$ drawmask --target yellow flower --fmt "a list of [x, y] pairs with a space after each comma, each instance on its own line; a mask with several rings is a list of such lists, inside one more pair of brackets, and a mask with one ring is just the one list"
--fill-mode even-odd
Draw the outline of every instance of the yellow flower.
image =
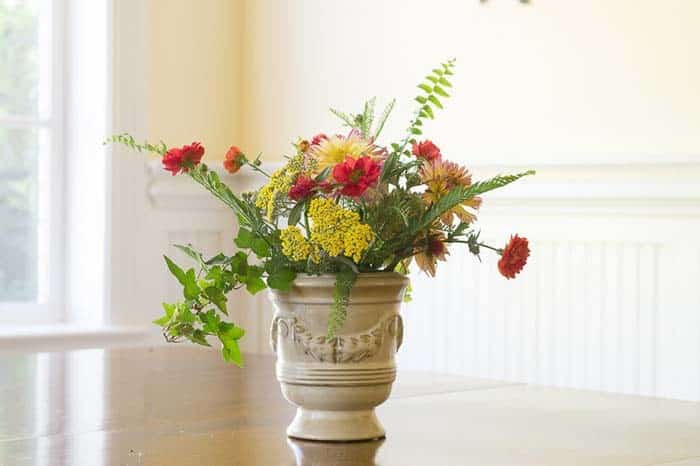
[[[460, 166], [452, 162], [438, 159], [432, 162], [428, 162], [424, 163], [420, 171], [420, 176], [423, 183], [426, 187], [426, 191], [422, 194], [425, 202], [432, 204], [436, 202], [454, 188], [458, 186], [467, 187], [471, 185], [471, 175], [466, 168]], [[465, 208], [478, 209], [481, 203], [481, 198], [476, 197], [465, 201], [461, 204], [456, 206], [441, 216], [442, 222], [448, 225], [452, 224], [454, 216], [458, 217], [461, 221], [471, 223], [476, 220], [476, 215]]]
[[313, 146], [310, 152], [311, 157], [317, 161], [315, 170], [318, 174], [328, 167], [332, 167], [344, 161], [347, 156], [354, 158], [358, 158], [365, 155], [375, 158], [380, 158], [384, 153], [381, 149], [375, 146], [371, 140], [364, 139], [357, 130], [353, 130], [347, 136], [339, 135], [333, 135], [321, 140], [317, 145]]
[[300, 152], [289, 160], [285, 166], [273, 172], [267, 184], [260, 189], [255, 202], [257, 207], [265, 210], [267, 218], [271, 220], [274, 216], [278, 201], [285, 196], [286, 196], [297, 177], [301, 174], [304, 169], [304, 154]]
[[294, 261], [299, 261], [306, 260], [312, 252], [312, 247], [303, 235], [300, 229], [295, 226], [290, 226], [280, 231], [280, 237], [282, 244], [282, 250], [283, 254]]
[[361, 223], [358, 213], [343, 208], [330, 199], [318, 198], [312, 200], [309, 207], [309, 217], [312, 221], [311, 234], [311, 242], [318, 245], [331, 257], [342, 255], [350, 257], [356, 262], [361, 261], [362, 255], [374, 239], [374, 234], [369, 226]]

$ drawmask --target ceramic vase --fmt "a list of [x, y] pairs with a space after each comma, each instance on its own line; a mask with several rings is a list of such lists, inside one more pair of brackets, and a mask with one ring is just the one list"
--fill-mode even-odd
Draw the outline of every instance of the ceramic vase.
[[383, 438], [386, 434], [373, 409], [388, 398], [396, 375], [395, 355], [401, 345], [403, 337], [403, 323], [399, 312], [408, 280], [405, 276], [395, 273], [366, 273], [358, 276], [350, 295], [346, 321], [333, 339], [326, 339], [327, 323], [333, 299], [335, 275], [298, 276], [289, 292], [271, 291], [271, 298], [275, 308], [270, 334], [271, 345], [277, 356], [276, 375], [285, 398], [297, 407], [296, 415], [287, 430], [288, 436], [299, 439], [323, 441], [357, 441]]

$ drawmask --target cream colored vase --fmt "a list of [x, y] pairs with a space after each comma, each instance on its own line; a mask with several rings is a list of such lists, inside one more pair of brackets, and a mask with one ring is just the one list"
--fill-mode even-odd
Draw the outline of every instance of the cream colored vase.
[[270, 338], [272, 347], [277, 355], [276, 374], [285, 398], [297, 407], [297, 413], [286, 433], [292, 438], [327, 441], [351, 441], [383, 438], [385, 433], [373, 409], [388, 398], [396, 373], [395, 354], [401, 345], [403, 336], [403, 323], [399, 312], [408, 279], [402, 275], [394, 273], [370, 273], [359, 275], [351, 291], [346, 321], [335, 338], [327, 341], [325, 337], [329, 313], [332, 304], [335, 279], [334, 275], [312, 276], [298, 276], [289, 292], [272, 291], [271, 296], [275, 309]]

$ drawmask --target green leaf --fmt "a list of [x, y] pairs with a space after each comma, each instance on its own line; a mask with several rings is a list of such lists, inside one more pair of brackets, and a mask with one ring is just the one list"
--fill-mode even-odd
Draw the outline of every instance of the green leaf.
[[440, 86], [436, 85], [435, 85], [433, 89], [434, 89], [435, 93], [443, 97], [449, 97], [449, 93], [448, 95]]
[[451, 88], [452, 86], [450, 82], [446, 78], [442, 77], [438, 80], [440, 81], [438, 82], [446, 87]]
[[176, 264], [168, 257], [164, 255], [164, 258], [168, 268], [178, 281], [180, 284], [185, 285], [186, 279], [185, 272]]
[[444, 72], [442, 72], [444, 71], [437, 68], [432, 70], [433, 72], [434, 73], [439, 76], [442, 76]]
[[205, 288], [204, 292], [207, 298], [220, 309], [223, 314], [228, 314], [226, 306], [227, 299], [222, 290], [213, 286]]
[[331, 170], [331, 167], [327, 167], [319, 173], [314, 179], [316, 182], [320, 182], [325, 180], [326, 179], [327, 179], [330, 174]]
[[166, 315], [152, 321], [152, 323], [153, 323], [161, 327], [162, 327], [166, 326], [169, 322], [170, 321], [170, 317]]
[[205, 313], [203, 312], [198, 314], [200, 320], [203, 324], [203, 330], [208, 333], [213, 334], [218, 334], [220, 330], [219, 327], [221, 319], [214, 309], [211, 309]]
[[246, 283], [246, 288], [251, 294], [255, 294], [262, 290], [267, 286], [261, 277], [263, 269], [257, 266], [249, 266], [248, 269], [245, 281]]
[[431, 94], [428, 98], [428, 100], [440, 109], [444, 109], [443, 108], [442, 104], [436, 96]]
[[293, 207], [289, 214], [288, 221], [288, 226], [293, 226], [299, 223], [300, 219], [305, 207], [306, 203], [305, 201], [300, 202]]
[[267, 281], [267, 285], [271, 288], [283, 291], [288, 291], [291, 289], [291, 285], [293, 281], [296, 277], [296, 273], [293, 269], [289, 268], [280, 268], [269, 274]]
[[232, 362], [239, 367], [243, 367], [243, 360], [241, 352], [237, 342], [233, 341], [231, 345], [222, 347], [222, 356], [226, 362]]
[[434, 119], [434, 114], [431, 107], [428, 105], [424, 105], [422, 108], [422, 109], [427, 115], [430, 119]]
[[237, 252], [231, 259], [231, 269], [233, 273], [240, 275], [247, 276], [248, 270], [247, 255], [243, 252]]
[[240, 248], [246, 249], [251, 247], [254, 237], [251, 231], [244, 228], [239, 228], [238, 234], [234, 241], [236, 245]]
[[423, 134], [421, 130], [417, 128], [413, 127], [415, 128], [411, 128], [411, 133], [417, 135], [421, 135]]
[[435, 77], [431, 75], [427, 75], [429, 76], [426, 76], [426, 79], [430, 80], [431, 82], [436, 83], [438, 82], [438, 78]]
[[427, 93], [429, 94], [432, 93], [432, 88], [430, 85], [423, 83], [422, 83], [417, 86], [418, 87], [423, 90]]
[[183, 292], [186, 299], [193, 300], [197, 298], [201, 292], [201, 291], [197, 283], [197, 278], [194, 269], [190, 268], [186, 273], [185, 278], [184, 288]]
[[211, 346], [206, 339], [206, 335], [203, 331], [199, 329], [195, 329], [189, 339], [194, 343], [209, 347]]
[[220, 253], [206, 261], [204, 263], [209, 266], [215, 265], [219, 265], [227, 263], [230, 259], [225, 255], [222, 253]]
[[254, 238], [251, 244], [251, 248], [254, 253], [260, 258], [266, 257], [270, 255], [270, 248], [268, 243], [264, 239], [260, 238]]
[[190, 244], [186, 245], [182, 245], [176, 244], [173, 246], [182, 251], [187, 255], [192, 258], [199, 263], [203, 263], [203, 259], [201, 253], [200, 253], [192, 248]]
[[426, 104], [427, 102], [427, 101], [426, 97], [422, 96], [418, 96], [414, 99], [419, 103], [422, 104]]
[[228, 322], [221, 322], [219, 325], [219, 334], [220, 338], [223, 338], [225, 342], [232, 340], [239, 340], [246, 334], [244, 329], [233, 324]]

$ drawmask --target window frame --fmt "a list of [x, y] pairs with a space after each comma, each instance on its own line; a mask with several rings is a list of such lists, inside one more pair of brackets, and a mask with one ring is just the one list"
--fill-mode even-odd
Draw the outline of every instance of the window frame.
[[[42, 113], [42, 101], [36, 117], [18, 116], [0, 116], [0, 128], [36, 129], [39, 140], [38, 186], [48, 185], [48, 189], [39, 189], [38, 208], [38, 251], [37, 258], [38, 288], [36, 301], [0, 301], [0, 324], [43, 324], [61, 321], [64, 317], [65, 289], [64, 269], [65, 257], [65, 181], [66, 165], [65, 146], [65, 89], [64, 80], [66, 52], [65, 0], [42, 0], [40, 4], [39, 25], [40, 70], [39, 75], [40, 96], [48, 94], [43, 103], [47, 108]], [[40, 51], [45, 46], [45, 52]]]

